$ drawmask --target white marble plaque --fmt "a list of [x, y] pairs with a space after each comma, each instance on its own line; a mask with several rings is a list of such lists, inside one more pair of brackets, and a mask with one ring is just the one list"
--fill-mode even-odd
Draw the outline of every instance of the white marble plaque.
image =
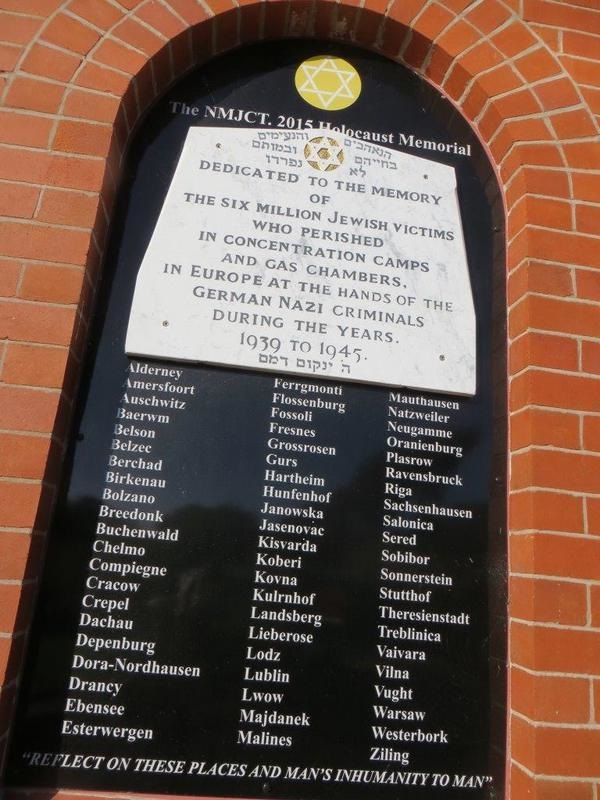
[[453, 167], [325, 130], [286, 131], [198, 127], [190, 130], [158, 220], [138, 273], [127, 334], [126, 351], [131, 355], [207, 363], [470, 395], [475, 393], [475, 317]]

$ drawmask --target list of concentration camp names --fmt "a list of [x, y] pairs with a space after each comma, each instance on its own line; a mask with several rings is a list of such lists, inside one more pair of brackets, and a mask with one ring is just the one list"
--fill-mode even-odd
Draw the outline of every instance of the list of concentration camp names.
[[[190, 414], [189, 407], [196, 397], [196, 386], [185, 382], [182, 369], [133, 361], [125, 383], [125, 390], [116, 414], [102, 493], [81, 609], [61, 732], [66, 737], [114, 738], [127, 742], [155, 740], [156, 730], [132, 726], [137, 715], [130, 709], [135, 703], [135, 692], [121, 691], [138, 676], [155, 675], [185, 680], [197, 680], [201, 673], [199, 664], [167, 663], [162, 655], [160, 643], [143, 637], [145, 607], [139, 597], [145, 587], [158, 594], [169, 569], [167, 548], [186, 546], [186, 533], [166, 526], [162, 500], [170, 488], [169, 462], [161, 453], [161, 439], [167, 435], [172, 416]], [[123, 694], [131, 698], [129, 702], [123, 701]]]
[[[198, 639], [202, 613], [192, 608], [183, 623], [174, 616], [154, 637], [148, 620], [151, 598], [165, 591], [165, 583], [202, 530], [196, 523], [172, 528], [165, 507], [179, 473], [167, 445], [173, 424], [190, 424], [202, 402], [202, 382], [196, 369], [133, 359], [130, 363], [115, 416], [100, 503], [97, 511], [61, 719], [57, 720], [62, 744], [58, 752], [28, 751], [21, 755], [29, 767], [52, 767], [66, 771], [181, 776], [193, 781], [207, 777], [226, 782], [241, 778], [269, 779], [277, 785], [400, 786], [479, 789], [492, 779], [483, 771], [464, 775], [446, 771], [447, 751], [459, 744], [437, 708], [441, 653], [464, 646], [478, 605], [468, 601], [469, 575], [464, 562], [449, 570], [446, 559], [438, 558], [440, 539], [452, 535], [447, 521], [459, 522], [459, 536], [468, 538], [473, 528], [473, 510], [461, 499], [463, 451], [454, 423], [462, 401], [397, 390], [375, 389], [377, 414], [370, 428], [376, 447], [365, 520], [358, 539], [348, 538], [337, 517], [340, 507], [338, 472], [349, 455], [361, 390], [345, 384], [298, 379], [288, 376], [262, 376], [262, 444], [256, 457], [257, 487], [251, 525], [246, 531], [242, 562], [234, 568], [246, 597], [236, 610], [240, 630], [228, 652], [231, 679], [222, 698], [209, 642], [200, 642], [200, 657], [193, 661], [174, 658], [168, 631], [171, 625], [185, 624], [183, 638]], [[348, 704], [347, 730], [340, 731], [336, 721], [339, 710], [323, 678], [323, 664], [340, 673], [345, 693], [344, 670], [353, 673], [356, 665], [345, 663], [339, 628], [351, 639], [356, 622], [332, 600], [330, 577], [340, 557], [366, 563], [360, 598], [370, 611], [361, 624], [362, 689], [341, 699]], [[175, 757], [160, 723], [162, 704], [173, 705], [178, 716], [201, 694], [224, 708], [219, 746], [207, 745], [202, 706], [197, 710], [194, 757]], [[350, 761], [328, 753], [325, 741], [346, 736], [359, 743]], [[194, 448], [191, 444], [177, 456], [194, 464]], [[219, 594], [210, 599], [211, 614], [219, 618]], [[219, 591], [226, 592], [233, 577], [231, 570]]]

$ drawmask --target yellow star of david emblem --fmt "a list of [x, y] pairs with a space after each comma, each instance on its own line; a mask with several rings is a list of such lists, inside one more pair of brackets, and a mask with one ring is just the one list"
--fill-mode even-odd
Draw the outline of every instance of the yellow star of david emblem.
[[304, 155], [310, 166], [320, 171], [331, 171], [337, 169], [344, 161], [344, 152], [342, 147], [337, 140], [326, 136], [319, 136], [308, 141], [304, 148]]
[[356, 101], [361, 91], [361, 81], [357, 71], [350, 63], [342, 59], [331, 56], [315, 56], [304, 61], [297, 69], [295, 75], [295, 86], [302, 98], [308, 103], [320, 109], [332, 111], [346, 108]]

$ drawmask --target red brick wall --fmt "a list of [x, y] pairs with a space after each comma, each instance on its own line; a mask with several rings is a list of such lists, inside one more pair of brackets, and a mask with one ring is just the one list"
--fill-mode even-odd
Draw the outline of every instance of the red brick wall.
[[340, 2], [319, 0], [0, 0], [0, 361], [0, 679], [0, 735], [5, 743], [25, 638], [73, 400], [123, 152], [134, 126], [151, 102], [190, 67], [240, 43], [296, 35], [349, 40], [411, 65], [451, 98], [487, 144], [505, 194], [507, 218], [510, 420], [510, 641], [509, 796], [514, 800], [600, 800], [600, 387], [600, 175], [599, 117], [600, 113], [600, 6], [598, 0], [373, 0]]

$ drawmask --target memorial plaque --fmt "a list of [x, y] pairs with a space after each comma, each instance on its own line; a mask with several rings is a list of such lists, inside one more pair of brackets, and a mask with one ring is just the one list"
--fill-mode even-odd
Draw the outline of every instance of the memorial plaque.
[[505, 713], [504, 388], [493, 376], [503, 374], [502, 279], [498, 223], [492, 216], [496, 182], [476, 138], [447, 102], [406, 69], [362, 51], [311, 42], [285, 42], [246, 48], [196, 70], [155, 106], [133, 144], [112, 234], [103, 291], [66, 474], [57, 508], [7, 765], [8, 785], [255, 798], [500, 798], [503, 794]]
[[129, 354], [279, 370], [468, 394], [475, 393], [475, 320], [453, 168], [354, 138], [305, 129], [296, 132], [215, 128], [191, 128], [156, 227], [140, 268], [126, 343]]

